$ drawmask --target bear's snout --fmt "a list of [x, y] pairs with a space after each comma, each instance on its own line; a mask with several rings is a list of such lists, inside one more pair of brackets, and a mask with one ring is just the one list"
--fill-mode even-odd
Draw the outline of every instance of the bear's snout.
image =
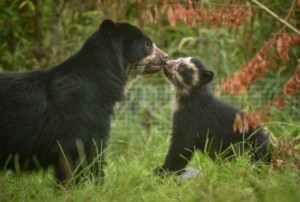
[[155, 65], [160, 66], [166, 64], [166, 63], [168, 60], [168, 54], [156, 47], [155, 48], [153, 55], [153, 59], [150, 63], [152, 64], [150, 65]]
[[161, 55], [160, 56], [163, 64], [167, 64], [166, 63], [168, 60], [168, 54], [164, 52], [159, 49], [161, 51]]

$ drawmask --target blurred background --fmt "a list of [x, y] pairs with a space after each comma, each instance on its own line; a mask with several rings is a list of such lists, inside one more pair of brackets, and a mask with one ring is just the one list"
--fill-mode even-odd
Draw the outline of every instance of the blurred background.
[[[299, 35], [275, 17], [269, 14], [268, 10], [272, 11], [282, 18], [286, 23], [299, 30], [300, 24], [300, 2], [295, 0], [263, 0], [262, 3], [267, 6], [267, 10], [253, 1], [233, 0], [197, 0], [193, 1], [185, 0], [161, 1], [138, 0], [98, 1], [70, 0], [0, 0], [0, 71], [20, 71], [50, 67], [62, 61], [77, 51], [91, 34], [98, 29], [100, 23], [107, 18], [117, 21], [127, 21], [139, 27], [153, 39], [157, 46], [169, 54], [169, 58], [184, 57], [191, 56], [201, 58], [206, 66], [216, 74], [211, 89], [223, 100], [251, 112], [259, 112], [260, 116], [266, 118], [269, 123], [276, 122], [290, 123], [296, 125], [300, 125], [299, 94], [299, 83], [296, 82], [300, 75], [296, 70], [300, 66], [297, 62], [300, 58], [300, 44]], [[171, 127], [171, 112], [170, 107], [171, 89], [161, 72], [154, 75], [139, 78], [131, 87], [128, 92], [126, 101], [118, 105], [111, 132], [118, 137], [139, 132], [149, 136], [153, 130], [167, 136]], [[277, 136], [299, 136], [299, 129], [285, 129], [287, 124], [269, 124], [269, 129]], [[245, 78], [239, 79], [233, 76], [239, 71], [244, 76], [254, 78], [244, 83]], [[289, 80], [292, 87], [287, 86]]]

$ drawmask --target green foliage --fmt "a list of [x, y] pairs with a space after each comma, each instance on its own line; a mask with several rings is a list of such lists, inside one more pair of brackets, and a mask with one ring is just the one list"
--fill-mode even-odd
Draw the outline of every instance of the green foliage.
[[4, 70], [17, 71], [27, 69], [31, 69], [39, 67], [47, 67], [56, 64], [72, 54], [79, 49], [82, 44], [87, 37], [98, 28], [102, 16], [102, 12], [97, 11], [95, 7], [96, 3], [87, 3], [83, 4], [75, 1], [73, 2], [57, 0], [52, 1], [50, 0], [41, 1], [33, 0], [5, 0], [0, 2], [0, 50], [2, 54], [0, 58], [0, 67]]

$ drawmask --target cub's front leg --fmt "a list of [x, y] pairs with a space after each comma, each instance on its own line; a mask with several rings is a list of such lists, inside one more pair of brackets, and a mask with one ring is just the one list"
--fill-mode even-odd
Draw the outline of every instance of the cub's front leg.
[[154, 172], [157, 175], [166, 175], [164, 174], [175, 172], [173, 173], [181, 174], [182, 169], [186, 168], [185, 167], [191, 159], [195, 150], [196, 146], [196, 139], [197, 137], [195, 129], [193, 132], [191, 129], [184, 129], [186, 128], [181, 129], [177, 127], [174, 127], [173, 130], [171, 137], [171, 142], [165, 161], [163, 165], [155, 169]]

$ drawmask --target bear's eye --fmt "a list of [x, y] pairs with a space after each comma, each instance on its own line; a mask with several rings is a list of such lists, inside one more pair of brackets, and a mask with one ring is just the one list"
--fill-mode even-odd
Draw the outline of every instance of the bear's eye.
[[150, 40], [146, 40], [145, 42], [145, 46], [149, 48], [153, 47], [152, 46], [152, 41]]

